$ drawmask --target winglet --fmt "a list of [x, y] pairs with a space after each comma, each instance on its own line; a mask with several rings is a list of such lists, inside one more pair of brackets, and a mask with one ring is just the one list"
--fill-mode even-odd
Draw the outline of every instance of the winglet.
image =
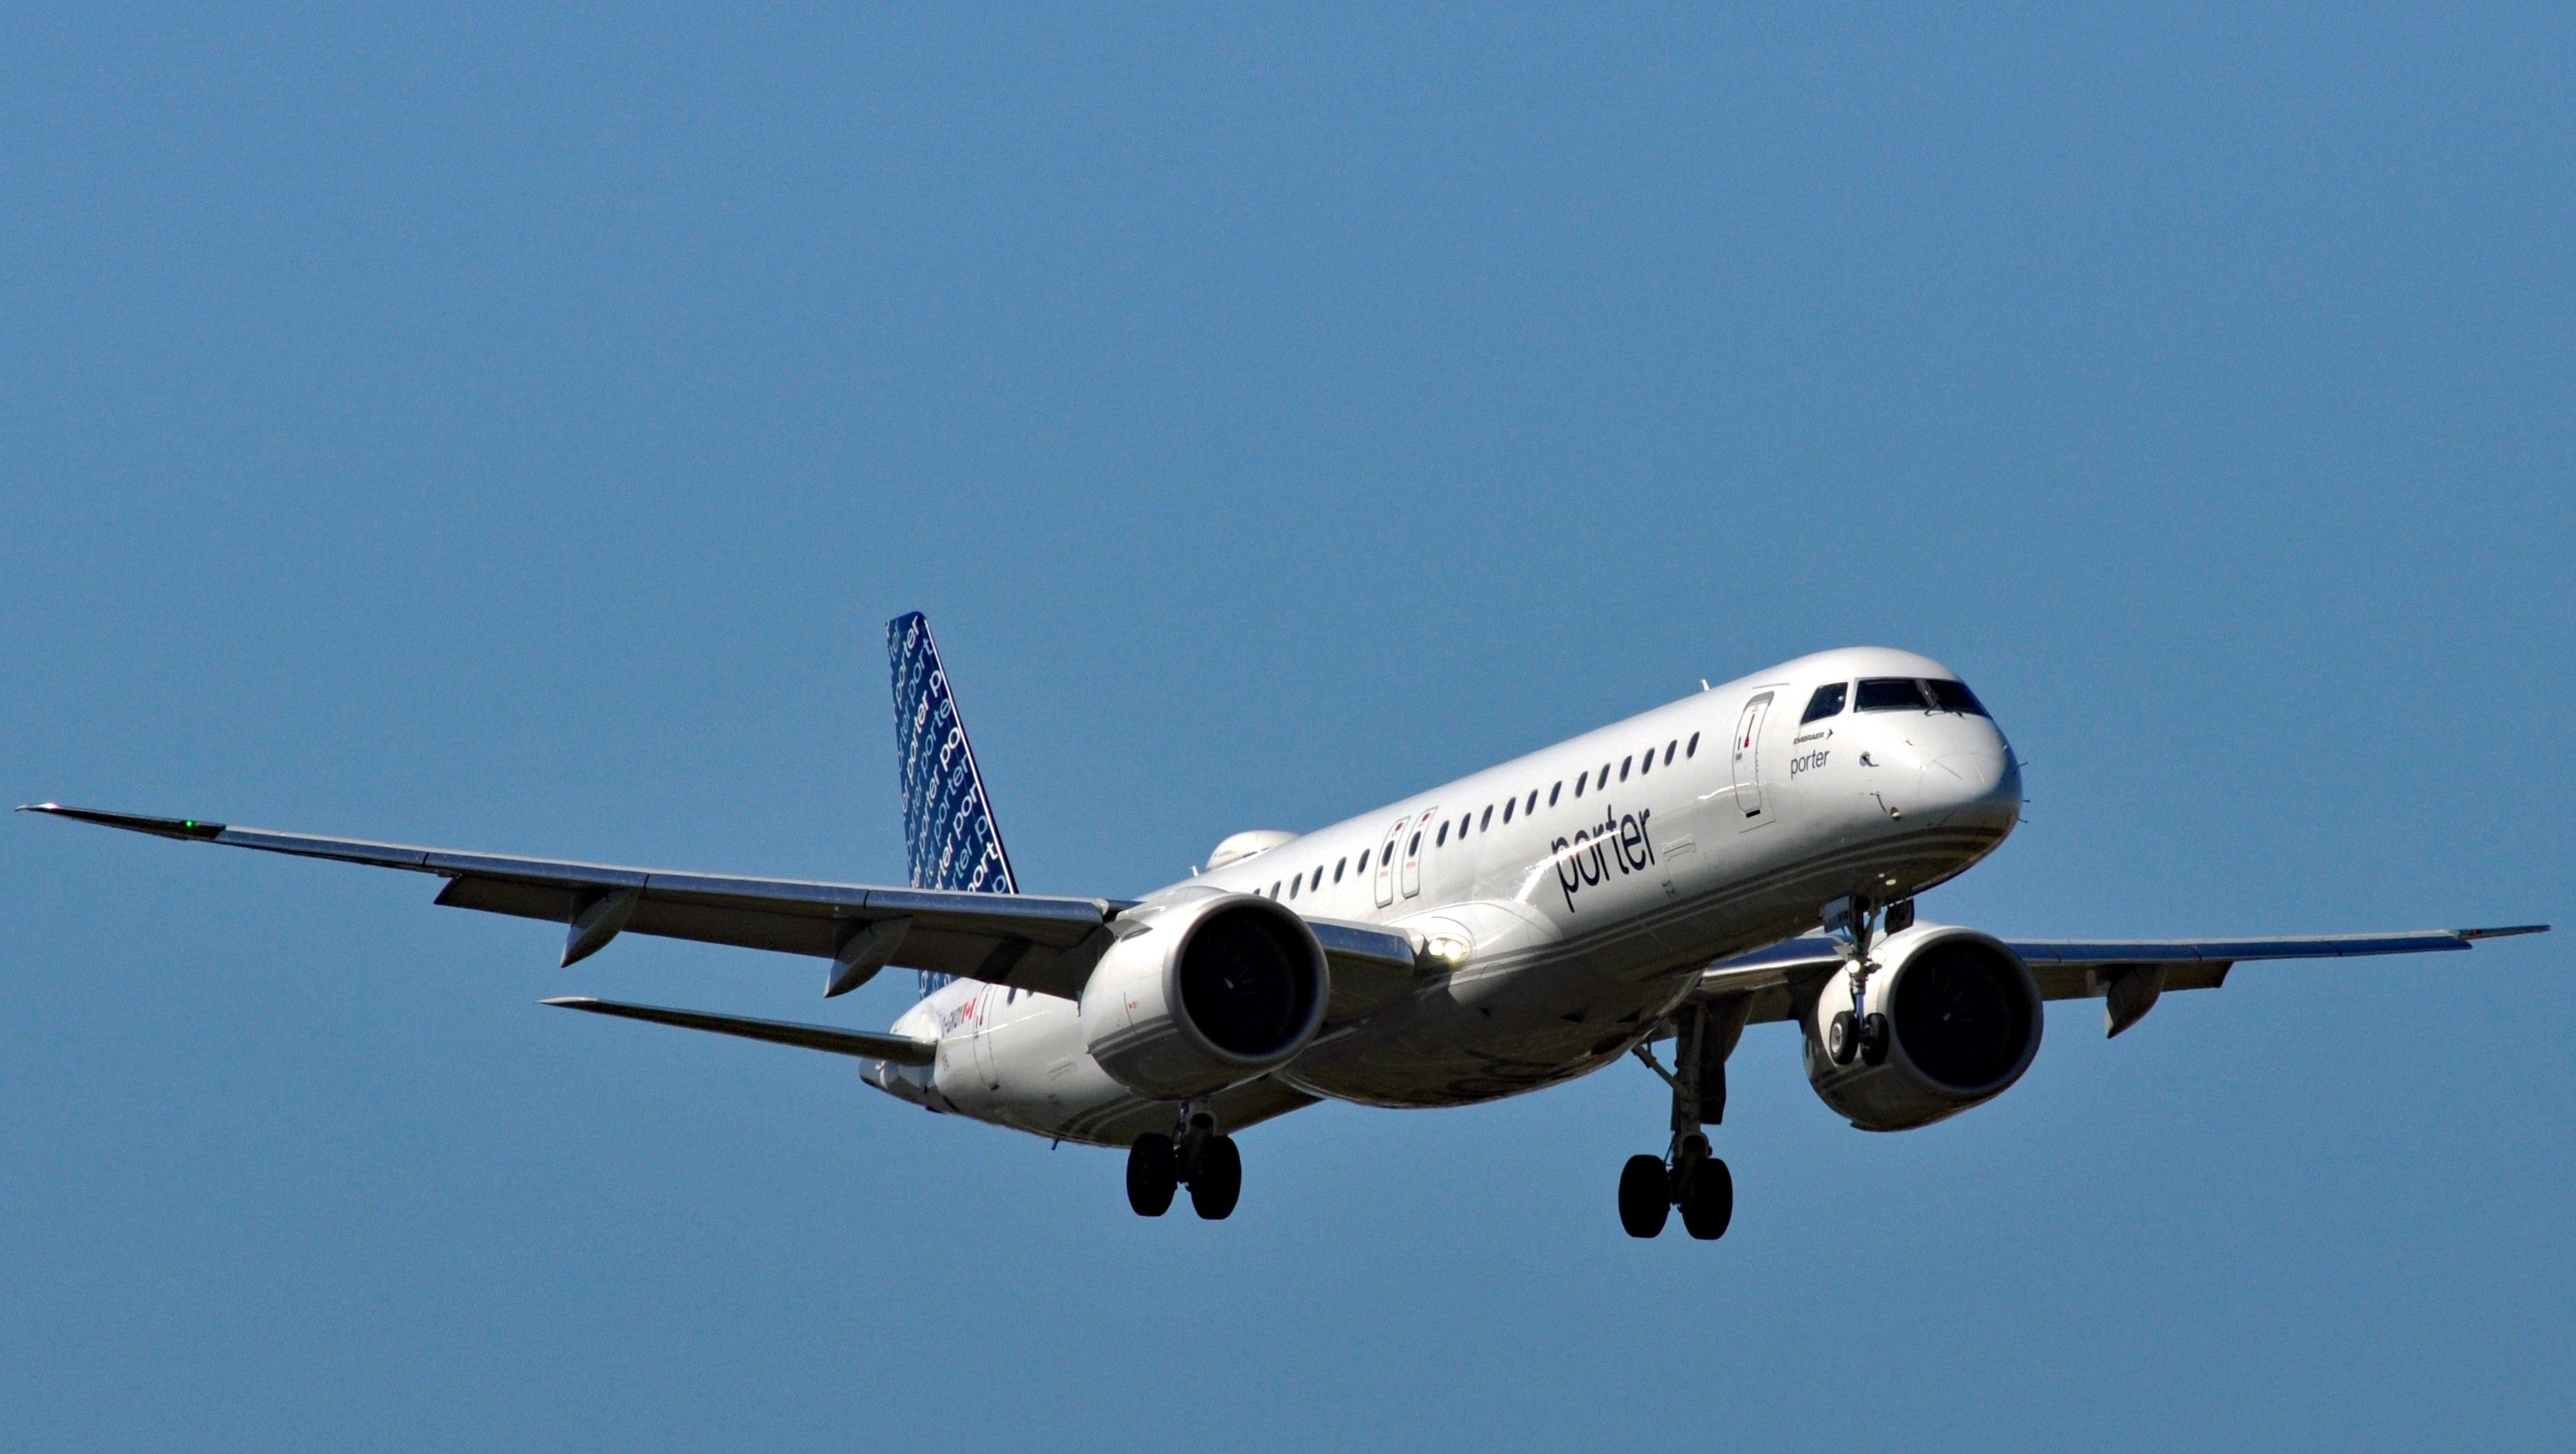
[[225, 831], [227, 825], [192, 819], [177, 819], [76, 808], [49, 801], [21, 806], [17, 811], [41, 813], [93, 824], [182, 840], [213, 841]]

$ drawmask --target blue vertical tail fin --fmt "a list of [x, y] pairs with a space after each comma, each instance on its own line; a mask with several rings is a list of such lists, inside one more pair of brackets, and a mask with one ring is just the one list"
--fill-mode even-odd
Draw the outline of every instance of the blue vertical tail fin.
[[[1016, 894], [1018, 888], [926, 617], [916, 611], [892, 619], [887, 628], [897, 735], [898, 762], [910, 880], [913, 887]], [[925, 994], [946, 978], [924, 975]]]

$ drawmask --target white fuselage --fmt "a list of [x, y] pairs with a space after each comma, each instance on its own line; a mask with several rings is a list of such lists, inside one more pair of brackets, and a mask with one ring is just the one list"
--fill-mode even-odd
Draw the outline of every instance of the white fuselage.
[[[1815, 929], [1824, 903], [1847, 893], [1893, 902], [1957, 875], [1998, 845], [2017, 822], [2022, 788], [2010, 748], [1990, 718], [1965, 711], [1860, 709], [1857, 702], [1809, 723], [1800, 720], [1818, 687], [1873, 678], [1956, 679], [1946, 667], [1913, 653], [1858, 647], [1802, 657], [1227, 863], [1147, 898], [1217, 891], [1264, 895], [1307, 917], [1399, 927], [1455, 965], [1348, 1025], [1329, 1028], [1283, 1068], [1209, 1102], [1227, 1130], [1324, 1098], [1394, 1106], [1458, 1105], [1556, 1084], [1597, 1068], [1649, 1036], [1707, 963]], [[1051, 1137], [1114, 1144], [1172, 1126], [1173, 1106], [1128, 1091], [1089, 1057], [1074, 1001], [962, 980], [941, 987], [896, 1022], [896, 1032], [939, 1042], [933, 1066], [871, 1068], [871, 1082], [909, 1101]]]

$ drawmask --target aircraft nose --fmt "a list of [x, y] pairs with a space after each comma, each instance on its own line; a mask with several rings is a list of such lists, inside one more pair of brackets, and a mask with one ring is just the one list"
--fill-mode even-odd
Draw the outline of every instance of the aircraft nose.
[[2007, 746], [1998, 743], [1943, 755], [1927, 763], [1921, 771], [1920, 795], [1925, 807], [1937, 814], [1936, 821], [1952, 827], [1985, 827], [2002, 834], [2016, 825], [2023, 795], [2018, 766]]

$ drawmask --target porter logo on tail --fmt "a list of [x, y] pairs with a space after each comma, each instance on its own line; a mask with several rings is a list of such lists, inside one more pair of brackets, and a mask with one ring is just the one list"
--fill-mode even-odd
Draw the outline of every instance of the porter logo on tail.
[[[926, 617], [916, 611], [892, 619], [887, 628], [897, 735], [898, 761], [910, 882], [913, 887], [1010, 894], [1018, 889]], [[924, 992], [936, 987], [945, 977], [924, 976]]]

